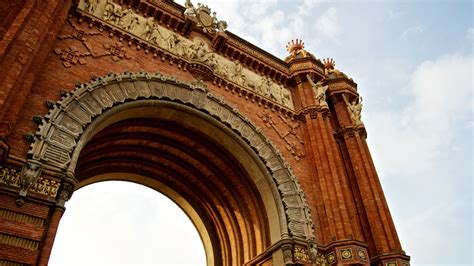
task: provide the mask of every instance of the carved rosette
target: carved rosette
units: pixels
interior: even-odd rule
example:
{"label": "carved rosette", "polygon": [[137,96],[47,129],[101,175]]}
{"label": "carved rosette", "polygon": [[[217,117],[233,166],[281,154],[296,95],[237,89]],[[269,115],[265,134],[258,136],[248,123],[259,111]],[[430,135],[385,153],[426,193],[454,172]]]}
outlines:
{"label": "carved rosette", "polygon": [[[314,241],[314,231],[310,211],[302,191],[290,167],[284,160],[280,152],[276,150],[272,142],[263,135],[258,128],[236,109],[226,104],[224,100],[213,95],[207,91],[204,82],[198,82],[190,84],[178,80],[174,77],[165,76],[158,73],[148,73],[144,72],[134,73],[127,72],[122,74],[110,74],[104,77],[98,78],[87,84],[79,84],[72,92],[62,94],[61,100],[56,103],[44,118],[44,122],[38,126],[35,142],[31,144],[28,154],[34,160],[52,167],[61,169],[72,176],[75,168],[75,154],[78,142],[87,126],[91,124],[94,118],[111,108],[137,99],[171,101],[191,106],[204,112],[217,119],[242,137],[266,165],[269,173],[272,177],[280,196],[284,209],[286,220],[286,227],[282,229],[282,238],[288,237],[304,241]],[[67,191],[57,198],[60,205],[68,199],[67,192],[69,188],[63,188]]]}

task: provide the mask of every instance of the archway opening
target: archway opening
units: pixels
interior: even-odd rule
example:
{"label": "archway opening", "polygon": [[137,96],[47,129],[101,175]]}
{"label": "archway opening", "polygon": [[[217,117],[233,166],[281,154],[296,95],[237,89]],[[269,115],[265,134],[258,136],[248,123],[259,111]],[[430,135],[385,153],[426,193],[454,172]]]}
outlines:
{"label": "archway opening", "polygon": [[98,265],[137,264],[202,266],[206,265],[206,257],[202,241],[195,227],[189,218],[178,205],[162,194],[145,186],[129,182],[110,181],[91,184],[78,190],[68,204],[68,209],[61,221],[49,265]]}
{"label": "archway opening", "polygon": [[[264,166],[257,164],[239,138],[232,131],[228,131],[225,126],[206,115],[180,104],[159,101],[159,106],[149,106],[144,102],[133,102],[130,108],[114,109],[104,114],[89,131],[84,134],[84,145],[81,149],[76,161],[75,174],[79,187],[105,180],[126,180],[145,185],[163,193],[179,205],[191,219],[197,229],[204,244],[208,265],[241,265],[253,259],[264,252],[270,245],[271,237],[268,217],[276,219],[270,222],[278,225],[278,216],[267,214],[268,205],[273,206],[274,196],[268,187],[268,179],[263,178]],[[279,234],[279,230],[274,230],[274,234]],[[263,197],[267,197],[265,204]]]}

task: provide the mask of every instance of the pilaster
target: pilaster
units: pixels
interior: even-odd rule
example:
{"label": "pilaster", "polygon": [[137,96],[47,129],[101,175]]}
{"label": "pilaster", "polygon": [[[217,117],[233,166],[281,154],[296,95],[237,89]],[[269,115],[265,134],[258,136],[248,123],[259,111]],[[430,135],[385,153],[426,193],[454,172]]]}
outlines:
{"label": "pilaster", "polygon": [[[5,34],[6,40],[2,40],[0,44],[0,86],[2,89],[0,93],[0,139],[6,139],[11,132],[12,127],[15,123],[18,116],[28,98],[28,95],[32,89],[37,73],[41,70],[41,66],[47,56],[52,49],[60,28],[63,24],[67,17],[67,13],[71,6],[72,0],[63,1],[55,0],[50,0],[46,1],[27,1],[8,29]],[[0,146],[1,154],[6,154],[8,151],[8,147]]]}
{"label": "pilaster", "polygon": [[367,133],[361,119],[362,101],[357,93],[355,84],[342,73],[333,73],[328,80],[329,90],[329,96],[333,104],[336,128],[335,133],[350,181],[350,185],[360,217],[361,224],[364,230],[364,236],[367,241],[371,265],[408,265],[409,258],[402,249],[389,211],[387,203],[366,142]]}
{"label": "pilaster", "polygon": [[293,70],[292,80],[295,88],[293,92],[296,108],[300,108],[300,121],[303,125],[305,145],[312,171],[311,176],[311,181],[313,185],[313,191],[316,201],[316,213],[315,218],[318,247],[319,252],[325,255],[326,260],[331,264],[368,264],[368,252],[354,199],[345,167],[336,139],[333,133],[335,131],[332,120],[332,102],[326,98],[327,92],[330,88],[327,83],[328,76],[324,71],[324,64],[312,56],[287,60]]}

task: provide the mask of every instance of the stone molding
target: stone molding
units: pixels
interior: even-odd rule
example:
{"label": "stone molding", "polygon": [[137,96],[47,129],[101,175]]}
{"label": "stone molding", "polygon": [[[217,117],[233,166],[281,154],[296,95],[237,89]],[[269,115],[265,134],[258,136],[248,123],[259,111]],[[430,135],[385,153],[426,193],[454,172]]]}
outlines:
{"label": "stone molding", "polygon": [[47,115],[42,118],[42,122],[35,134],[35,141],[31,144],[28,154],[30,160],[35,160],[50,168],[55,168],[73,177],[75,165],[80,149],[78,142],[88,126],[106,110],[139,101],[155,100],[178,103],[203,112],[213,117],[237,134],[250,146],[266,167],[278,192],[285,213],[283,215],[286,222],[282,231],[282,238],[289,238],[307,243],[315,243],[314,229],[309,208],[302,190],[290,167],[283,158],[281,153],[276,149],[271,141],[262,134],[260,129],[236,109],[228,104],[221,98],[215,96],[208,92],[206,86],[201,81],[193,84],[183,82],[175,78],[156,73],[148,73],[144,72],[134,73],[127,72],[120,74],[110,74],[104,77],[97,78],[87,84],[78,85],[74,90],[68,93],[64,93],[60,100],[54,104]]}

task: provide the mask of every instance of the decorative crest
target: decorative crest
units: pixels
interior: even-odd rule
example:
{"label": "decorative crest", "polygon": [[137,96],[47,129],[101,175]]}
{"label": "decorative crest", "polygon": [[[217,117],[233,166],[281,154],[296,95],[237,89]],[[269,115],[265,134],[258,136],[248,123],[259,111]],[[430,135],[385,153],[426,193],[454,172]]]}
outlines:
{"label": "decorative crest", "polygon": [[296,43],[294,40],[291,40],[291,44],[289,41],[288,44],[286,46],[288,52],[291,54],[295,51],[304,50],[304,42],[302,40],[296,39]]}
{"label": "decorative crest", "polygon": [[207,6],[200,3],[197,4],[197,8],[192,4],[190,0],[186,0],[184,4],[186,9],[183,14],[187,17],[192,17],[197,19],[197,26],[202,27],[204,32],[214,33],[218,31],[219,32],[224,32],[227,27],[227,22],[222,20],[218,20],[215,12],[211,13],[211,9]]}
{"label": "decorative crest", "polygon": [[336,62],[331,58],[325,58],[327,59],[323,59],[323,62],[326,69],[334,69],[336,64]]}
{"label": "decorative crest", "polygon": [[290,54],[289,56],[285,58],[285,61],[289,61],[293,59],[300,58],[304,58],[312,55],[305,50],[304,49],[304,43],[302,40],[298,39],[295,40],[291,40],[291,42],[288,42],[286,46],[287,50]]}
{"label": "decorative crest", "polygon": [[331,58],[327,58],[322,60],[325,67],[324,72],[325,70],[325,74],[331,78],[335,78],[339,77],[348,78],[347,75],[337,69],[335,69],[336,62]]}

